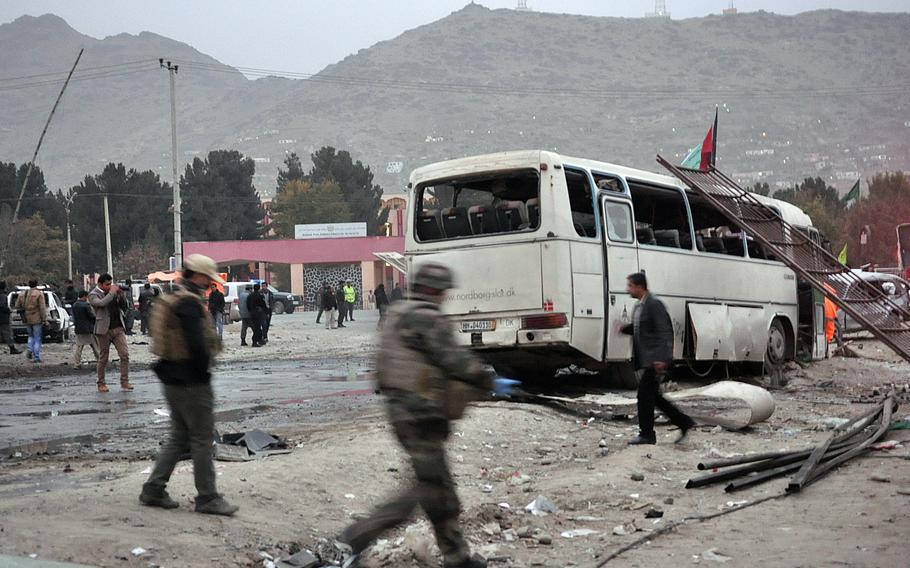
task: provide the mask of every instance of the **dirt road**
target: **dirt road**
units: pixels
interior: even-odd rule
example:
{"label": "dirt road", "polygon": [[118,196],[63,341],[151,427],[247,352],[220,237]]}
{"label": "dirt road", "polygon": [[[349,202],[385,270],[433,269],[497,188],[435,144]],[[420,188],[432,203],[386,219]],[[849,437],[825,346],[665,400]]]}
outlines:
{"label": "dirt road", "polygon": [[[236,519],[211,518],[190,512],[193,491],[190,461],[180,464],[170,491],[182,506],[174,512],[139,507],[137,496],[164,425],[155,421],[154,409],[161,406],[152,376],[137,374],[139,393],[111,397],[110,411],[45,417],[39,413],[55,407],[98,409],[87,374],[76,382],[67,372],[48,378],[32,375],[3,381],[4,396],[0,409],[2,446],[21,441],[20,457],[0,457],[0,553],[105,566],[263,566],[265,554],[284,558],[300,547],[313,548],[368,510],[408,477],[408,468],[384,421],[380,401],[367,386],[375,320],[363,316],[349,329],[362,347],[354,358],[340,357],[338,333],[318,329],[302,314],[278,321],[271,345],[248,360],[249,349],[223,364],[217,378],[221,431],[263,427],[289,437],[293,453],[250,462],[217,464],[219,488],[242,508]],[[448,448],[463,502],[465,528],[472,545],[499,566],[593,567],[612,552],[675,519],[719,511],[733,503],[783,493],[784,479],[730,496],[719,487],[683,489],[699,460],[730,454],[807,446],[825,436],[824,418],[854,416],[870,406],[860,398],[889,383],[910,383],[910,369],[869,341],[860,350],[867,359],[833,359],[790,372],[791,386],[774,393],[778,408],[770,420],[740,433],[703,427],[681,446],[672,445],[676,433],[661,424],[658,446],[629,448],[624,442],[635,433],[634,420],[593,420],[534,405],[505,402],[481,402],[457,426]],[[703,523],[691,523],[620,556],[607,566],[904,566],[910,550],[906,527],[910,525],[910,432],[893,430],[888,438],[905,441],[903,447],[857,459],[799,495],[774,500]],[[417,519],[375,546],[368,559],[373,566],[404,567],[432,565],[432,536],[425,521]],[[533,516],[523,508],[541,494],[559,509],[548,516]],[[81,443],[43,444],[39,441],[76,434],[90,436]],[[664,512],[661,519],[645,519],[650,508]],[[897,416],[910,415],[910,404],[904,403]],[[140,557],[130,552],[138,546],[146,550]],[[873,474],[891,481],[870,481]],[[64,405],[49,402],[70,397]]]}

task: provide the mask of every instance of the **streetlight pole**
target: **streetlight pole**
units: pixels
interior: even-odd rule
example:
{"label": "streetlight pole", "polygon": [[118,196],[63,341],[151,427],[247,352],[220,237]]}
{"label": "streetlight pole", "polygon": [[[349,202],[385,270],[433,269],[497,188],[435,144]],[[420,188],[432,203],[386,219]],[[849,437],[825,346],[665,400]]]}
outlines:
{"label": "streetlight pole", "polygon": [[179,183],[178,170],[176,119],[176,76],[179,66],[169,61],[165,62],[163,58],[159,58],[160,67],[168,70],[170,83],[171,125],[172,165],[173,187],[174,243],[175,270],[179,272],[182,268],[182,231],[181,226],[182,206]]}

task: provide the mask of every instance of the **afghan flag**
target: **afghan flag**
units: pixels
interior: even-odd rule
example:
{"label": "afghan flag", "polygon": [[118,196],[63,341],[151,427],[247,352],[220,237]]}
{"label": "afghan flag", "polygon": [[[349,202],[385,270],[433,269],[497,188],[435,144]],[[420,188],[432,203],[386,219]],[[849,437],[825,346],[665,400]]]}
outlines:
{"label": "afghan flag", "polygon": [[698,146],[692,149],[681,163],[682,166],[691,169],[697,169],[705,171],[715,166],[716,158],[716,149],[718,114],[718,110],[716,107],[714,125],[709,129],[702,143]]}
{"label": "afghan flag", "polygon": [[842,199],[842,201],[845,205],[850,203],[851,201],[855,201],[859,199],[860,195],[860,179],[858,179],[846,195]]}
{"label": "afghan flag", "polygon": [[838,256],[838,260],[842,265],[847,266],[848,246],[846,242]]}

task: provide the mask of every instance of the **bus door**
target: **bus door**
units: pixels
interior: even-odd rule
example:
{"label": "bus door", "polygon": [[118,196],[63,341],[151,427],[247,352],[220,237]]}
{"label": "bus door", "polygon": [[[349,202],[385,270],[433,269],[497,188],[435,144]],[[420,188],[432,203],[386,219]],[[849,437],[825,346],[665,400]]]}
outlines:
{"label": "bus door", "polygon": [[630,337],[620,333],[619,327],[632,322],[632,314],[636,301],[627,293],[626,286],[627,276],[639,271],[638,250],[635,244],[635,226],[631,200],[601,195],[601,205],[603,229],[603,241],[605,265],[604,290],[606,309],[604,321],[605,337],[605,360],[628,360],[632,357]]}

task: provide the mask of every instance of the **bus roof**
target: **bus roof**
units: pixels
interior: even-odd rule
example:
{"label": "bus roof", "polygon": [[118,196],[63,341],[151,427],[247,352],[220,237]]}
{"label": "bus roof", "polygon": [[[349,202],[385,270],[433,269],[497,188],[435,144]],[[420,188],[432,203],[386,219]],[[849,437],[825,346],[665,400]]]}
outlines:
{"label": "bus roof", "polygon": [[[548,162],[554,165],[574,165],[598,172],[617,174],[629,180],[674,187],[690,191],[679,179],[671,176],[590,159],[572,157],[545,150],[518,150],[479,155],[433,163],[416,169],[411,174],[410,179],[412,187],[428,181],[437,180],[452,176],[462,176],[502,170],[511,170],[527,168],[538,168],[541,162]],[[777,210],[785,222],[798,227],[811,227],[812,222],[809,216],[797,206],[783,201],[759,195],[755,195],[761,202]]]}

